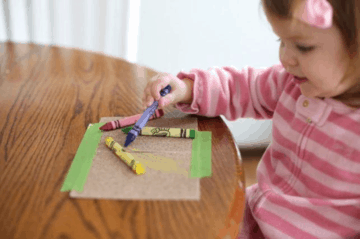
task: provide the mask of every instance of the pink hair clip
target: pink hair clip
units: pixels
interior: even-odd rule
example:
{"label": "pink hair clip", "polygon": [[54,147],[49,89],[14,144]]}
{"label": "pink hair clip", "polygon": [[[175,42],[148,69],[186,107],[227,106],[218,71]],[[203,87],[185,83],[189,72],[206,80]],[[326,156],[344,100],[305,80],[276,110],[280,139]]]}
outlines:
{"label": "pink hair clip", "polygon": [[310,25],[320,28],[324,29],[329,28],[332,26],[333,16],[333,9],[329,2],[326,0],[304,0],[306,1],[302,1],[302,3],[297,14],[295,14],[295,17],[304,22]]}

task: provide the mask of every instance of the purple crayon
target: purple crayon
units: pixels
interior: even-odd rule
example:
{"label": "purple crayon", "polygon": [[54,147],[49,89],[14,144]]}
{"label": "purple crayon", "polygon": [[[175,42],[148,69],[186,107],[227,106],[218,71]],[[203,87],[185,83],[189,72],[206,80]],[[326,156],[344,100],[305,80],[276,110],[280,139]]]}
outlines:
{"label": "purple crayon", "polygon": [[[158,101],[154,101],[153,104],[146,109],[143,114],[140,118],[135,124],[134,126],[127,135],[125,142],[124,147],[126,147],[132,143],[136,138],[140,132],[141,129],[145,126],[148,121],[150,117],[158,107]],[[165,88],[160,91],[160,95],[163,97],[171,91],[171,86],[169,85],[168,84]]]}
{"label": "purple crayon", "polygon": [[[131,125],[135,123],[139,120],[142,115],[143,114],[139,114],[135,115],[118,120],[109,122],[99,128],[100,130],[107,131],[114,130],[123,127]],[[159,118],[163,116],[164,114],[163,110],[161,109],[157,109],[153,115],[149,118],[149,120]]]}

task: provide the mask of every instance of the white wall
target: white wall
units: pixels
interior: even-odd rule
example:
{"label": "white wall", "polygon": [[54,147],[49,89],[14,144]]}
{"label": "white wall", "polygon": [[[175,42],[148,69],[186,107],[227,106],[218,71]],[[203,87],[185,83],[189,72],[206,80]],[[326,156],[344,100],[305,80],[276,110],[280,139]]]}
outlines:
{"label": "white wall", "polygon": [[[176,74],[181,70],[187,71],[195,67],[206,69],[213,66],[224,66],[231,65],[241,68],[247,65],[259,68],[267,67],[278,63],[278,44],[275,36],[272,32],[260,5],[260,0],[180,0],[151,0],[142,0],[140,8],[140,18],[137,63],[147,66],[156,70]],[[241,148],[246,147],[267,145],[270,141],[271,137],[272,121],[268,120],[257,121],[252,119],[242,119],[232,122],[225,120]]]}
{"label": "white wall", "polygon": [[[79,48],[99,52],[150,67],[158,71],[168,72],[175,74],[181,70],[187,71],[195,67],[206,69],[213,66],[224,66],[231,65],[241,68],[247,65],[260,68],[270,66],[278,62],[278,45],[264,14],[259,6],[261,0],[105,0],[7,0],[0,3],[0,41],[29,42]],[[235,137],[238,144],[244,147],[265,145],[270,142],[272,125],[271,121],[257,121],[250,119],[240,119],[234,122],[230,122],[224,119]]]}
{"label": "white wall", "polygon": [[[135,26],[130,29],[129,24],[134,24],[133,16],[138,19],[139,0],[41,0],[7,0],[0,2],[0,41],[6,41],[8,40],[19,43],[23,43],[32,42],[38,44],[51,44],[64,47],[77,48],[90,51],[98,52],[132,61],[137,60],[133,48],[133,44],[137,45],[136,38],[138,25],[135,20]],[[130,12],[135,7],[135,13],[130,16]]]}

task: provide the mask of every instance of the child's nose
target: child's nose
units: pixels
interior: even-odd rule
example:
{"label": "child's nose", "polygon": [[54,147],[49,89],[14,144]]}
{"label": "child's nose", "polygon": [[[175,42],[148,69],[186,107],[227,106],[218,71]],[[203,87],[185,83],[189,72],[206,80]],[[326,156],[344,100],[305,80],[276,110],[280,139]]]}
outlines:
{"label": "child's nose", "polygon": [[291,52],[287,51],[280,51],[280,60],[283,65],[285,68],[294,67],[298,64],[296,59],[294,55]]}

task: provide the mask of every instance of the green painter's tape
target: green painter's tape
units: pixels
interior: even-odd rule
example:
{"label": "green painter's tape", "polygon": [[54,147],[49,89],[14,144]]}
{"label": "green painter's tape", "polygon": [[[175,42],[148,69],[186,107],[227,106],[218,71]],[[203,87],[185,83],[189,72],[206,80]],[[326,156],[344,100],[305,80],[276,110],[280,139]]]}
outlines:
{"label": "green painter's tape", "polygon": [[106,123],[96,123],[88,127],[77,151],[65,180],[61,189],[62,192],[71,190],[75,190],[79,192],[82,192],[89,172],[91,168],[93,159],[96,153],[96,150],[101,139],[102,131],[98,129]]}
{"label": "green painter's tape", "polygon": [[212,149],[211,140],[211,132],[207,131],[197,131],[196,129],[195,134],[195,138],[192,143],[192,157],[190,169],[190,177],[192,178],[196,178],[211,177],[212,173],[211,162]]}
{"label": "green painter's tape", "polygon": [[195,137],[195,130],[191,129],[190,132],[190,138],[194,139]]}

